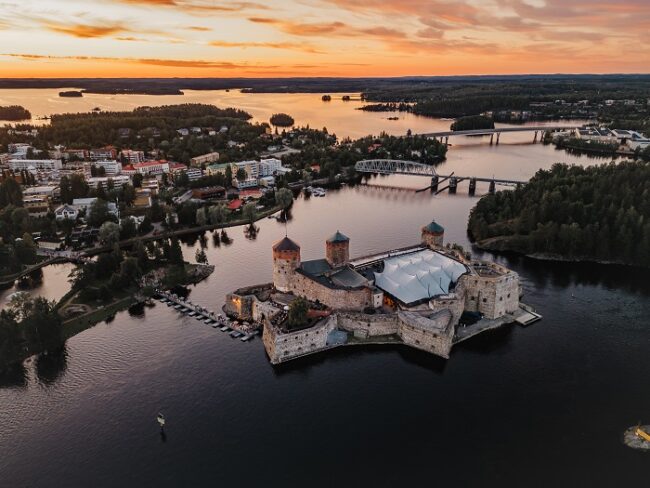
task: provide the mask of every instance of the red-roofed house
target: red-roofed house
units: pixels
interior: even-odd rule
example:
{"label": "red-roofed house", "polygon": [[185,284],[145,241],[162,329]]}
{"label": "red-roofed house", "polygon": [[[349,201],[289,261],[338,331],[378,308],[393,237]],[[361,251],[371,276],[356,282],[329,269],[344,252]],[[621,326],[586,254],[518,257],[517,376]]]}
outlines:
{"label": "red-roofed house", "polygon": [[239,199],[234,199],[228,203],[227,208],[232,211],[234,211],[240,209],[243,203],[243,201]]}
{"label": "red-roofed house", "polygon": [[134,169],[141,174],[145,175],[149,174],[154,175],[158,175],[169,172],[169,162],[162,160],[160,161],[149,161],[138,163],[133,165]]}

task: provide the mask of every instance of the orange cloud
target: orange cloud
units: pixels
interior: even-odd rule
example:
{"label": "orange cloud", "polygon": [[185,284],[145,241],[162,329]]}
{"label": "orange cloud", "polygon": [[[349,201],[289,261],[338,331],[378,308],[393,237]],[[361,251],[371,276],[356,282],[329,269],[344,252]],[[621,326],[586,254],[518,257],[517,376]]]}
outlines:
{"label": "orange cloud", "polygon": [[227,48],[238,48],[242,49],[251,48],[260,48],[277,49],[301,51],[302,52],[323,54],[323,51],[319,51],[314,47],[306,44],[286,42],[232,42],[215,40],[208,44],[214,47]]}
{"label": "orange cloud", "polygon": [[267,6],[262,4],[251,2],[225,2],[203,1],[197,0],[193,1],[175,0],[117,0],[123,3],[133,4],[146,6],[163,7],[176,7],[187,10],[209,11],[222,12],[240,12],[244,10],[268,10]]}
{"label": "orange cloud", "polygon": [[126,31],[126,29],[121,26],[115,25],[86,25],[78,24],[69,26],[58,24],[54,24],[50,23],[45,25],[51,31],[81,38],[92,38],[105,37]]}

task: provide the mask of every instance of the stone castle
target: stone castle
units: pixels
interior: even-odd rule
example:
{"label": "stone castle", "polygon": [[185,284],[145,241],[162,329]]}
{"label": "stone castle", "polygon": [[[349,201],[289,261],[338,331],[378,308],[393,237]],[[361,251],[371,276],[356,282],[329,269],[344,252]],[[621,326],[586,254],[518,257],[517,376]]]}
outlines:
{"label": "stone castle", "polygon": [[[369,256],[350,259],[350,239],[338,231],[325,242],[325,259],[302,261],[299,245],[286,236],[273,246],[273,283],[239,290],[228,295],[224,309],[229,315],[263,324],[263,342],[273,364],[342,345],[376,343],[400,343],[447,358],[454,343],[470,335],[464,328],[460,334],[459,325],[473,317],[472,331],[481,331],[520,319],[527,311],[520,307],[520,287],[518,274],[495,263],[470,260],[462,252],[444,247],[444,228],[434,221],[421,229],[421,243],[410,247],[392,250]],[[292,329],[287,326],[286,316],[289,304],[297,297],[303,297],[310,303],[309,322],[302,327]]]}

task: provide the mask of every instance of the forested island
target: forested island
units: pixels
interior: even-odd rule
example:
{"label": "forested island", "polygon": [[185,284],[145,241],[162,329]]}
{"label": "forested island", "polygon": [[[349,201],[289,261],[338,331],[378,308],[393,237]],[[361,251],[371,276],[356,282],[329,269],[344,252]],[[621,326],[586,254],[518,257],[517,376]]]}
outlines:
{"label": "forested island", "polygon": [[59,97],[75,98],[79,98],[83,96],[83,92],[75,90],[70,90],[72,91],[65,91],[59,92]]}
{"label": "forested island", "polygon": [[27,120],[31,119],[31,114],[28,110],[21,106],[15,105],[13,106],[0,106],[0,120],[14,121]]}
{"label": "forested island", "polygon": [[280,127],[290,127],[294,125],[295,121],[291,116],[285,113],[279,113],[273,114],[270,118],[270,123],[275,126]]}
{"label": "forested island", "polygon": [[459,118],[450,125],[450,130],[455,131],[471,130],[484,129],[494,129],[494,122],[491,118],[479,115],[475,115],[473,116],[467,116]]}
{"label": "forested island", "polygon": [[650,267],[650,163],[636,161],[585,167],[556,164],[549,170],[539,170],[525,187],[484,196],[471,212],[468,225],[469,236],[479,248],[500,251],[511,251],[545,258],[584,261],[611,262]]}

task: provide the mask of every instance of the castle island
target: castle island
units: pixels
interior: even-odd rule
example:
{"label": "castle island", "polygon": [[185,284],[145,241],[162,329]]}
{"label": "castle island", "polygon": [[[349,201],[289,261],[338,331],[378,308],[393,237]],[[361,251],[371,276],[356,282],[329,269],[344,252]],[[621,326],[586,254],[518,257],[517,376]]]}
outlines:
{"label": "castle island", "polygon": [[[453,345],[479,333],[513,322],[526,325],[540,318],[531,308],[520,302],[521,289],[518,274],[498,264],[470,259],[460,250],[444,246],[444,228],[434,221],[421,229],[421,243],[408,247],[350,259],[350,239],[338,231],[326,241],[324,259],[301,261],[301,247],[287,236],[273,245],[273,283],[242,288],[228,295],[224,309],[228,315],[237,319],[253,321],[262,325],[264,347],[273,365],[343,345],[364,344],[403,344],[447,359]],[[300,296],[306,304],[305,320],[298,325],[288,319],[290,307]]]}

